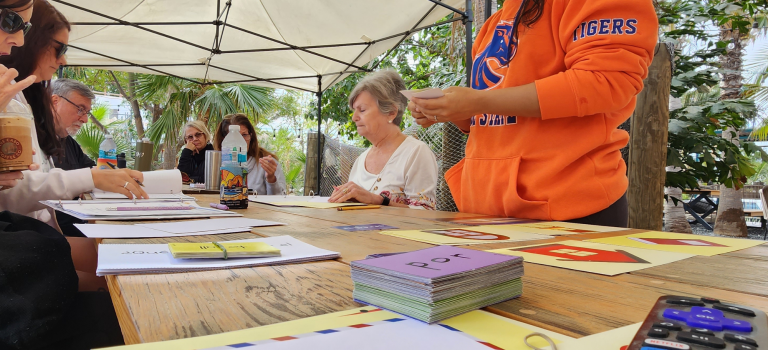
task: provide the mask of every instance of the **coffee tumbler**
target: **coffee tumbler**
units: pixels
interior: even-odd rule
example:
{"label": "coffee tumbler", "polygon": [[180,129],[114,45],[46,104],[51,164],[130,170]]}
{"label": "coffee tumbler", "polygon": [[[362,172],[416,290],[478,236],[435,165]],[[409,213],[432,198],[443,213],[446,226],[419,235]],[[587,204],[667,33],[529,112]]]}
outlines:
{"label": "coffee tumbler", "polygon": [[153,171],[152,166],[154,146],[152,142],[147,138],[145,138],[136,142],[136,147],[134,165],[134,169],[140,171]]}
{"label": "coffee tumbler", "polygon": [[220,151],[211,150],[207,150],[205,154],[205,172],[204,177],[206,190],[219,190],[220,188],[221,174],[220,170],[221,162],[221,157],[222,155]]}
{"label": "coffee tumbler", "polygon": [[4,110],[0,111],[0,172],[27,170],[33,161],[33,149],[32,145],[33,119],[32,115],[25,105],[16,100],[11,100],[9,104]]}

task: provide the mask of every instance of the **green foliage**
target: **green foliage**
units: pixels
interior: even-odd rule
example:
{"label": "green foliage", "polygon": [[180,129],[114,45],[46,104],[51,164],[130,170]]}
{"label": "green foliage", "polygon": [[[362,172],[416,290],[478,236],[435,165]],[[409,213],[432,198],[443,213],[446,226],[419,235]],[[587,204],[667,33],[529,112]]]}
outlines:
{"label": "green foliage", "polygon": [[[129,151],[133,148],[130,143],[130,133],[127,121],[113,121],[105,124],[109,110],[107,105],[94,105],[91,111],[94,117],[103,124],[113,137],[117,146],[117,153],[126,153],[126,158],[131,158],[132,153]],[[90,122],[83,125],[80,130],[74,137],[87,156],[95,161],[98,157],[100,144],[105,139],[105,135],[94,123]]]}
{"label": "green foliage", "polygon": [[209,117],[208,124],[211,129],[214,129],[226,114],[243,113],[250,116],[256,124],[259,115],[272,108],[272,99],[271,97],[272,89],[252,85],[232,84],[223,84],[221,85],[214,85],[203,92],[194,102],[195,106],[202,112],[207,112]]}
{"label": "green foliage", "polygon": [[[721,33],[749,33],[754,18],[764,18],[768,5],[765,0],[726,1],[722,0],[669,0],[657,2],[657,12],[661,29],[661,42],[674,44],[674,66],[671,84],[671,94],[676,97],[682,97],[686,108],[670,113],[667,165],[683,171],[667,173],[666,186],[683,188],[697,188],[699,183],[712,181],[739,188],[755,171],[749,156],[753,154],[765,154],[751,143],[743,143],[740,147],[722,138],[720,134],[730,128],[740,129],[757,112],[754,103],[749,100],[721,100],[717,88],[721,79],[719,75],[726,72],[720,65],[719,59],[726,54],[731,40]],[[738,39],[744,35],[732,35]]]}
{"label": "green foliage", "polygon": [[[377,58],[364,68],[393,69],[401,74],[408,89],[416,89],[430,87],[437,87],[444,88],[450,86],[465,85],[464,63],[465,51],[462,33],[452,31],[452,25],[448,24],[430,28],[422,31],[405,40],[400,46]],[[353,112],[348,103],[348,98],[353,89],[366,73],[355,73],[336,84],[324,92],[322,98],[322,107],[323,121],[331,120],[342,125],[339,134],[349,139],[360,138],[357,134],[355,124],[351,121]],[[306,117],[317,120],[317,108],[314,100]],[[440,21],[452,18],[448,16]],[[406,110],[406,117],[411,115]]]}
{"label": "green foliage", "polygon": [[722,137],[718,132],[730,127],[737,130],[744,126],[745,120],[743,116],[755,112],[754,102],[747,100],[727,100],[725,101],[707,101],[672,112],[669,128],[669,141],[667,155],[667,165],[682,169],[682,171],[667,173],[666,186],[686,188],[698,188],[698,181],[713,181],[724,184],[728,187],[741,188],[749,177],[756,173],[749,156],[760,156],[768,160],[768,155],[752,143],[746,142],[739,146]]}
{"label": "green foliage", "polygon": [[135,88],[136,98],[141,101],[157,105],[162,112],[159,118],[149,126],[146,136],[155,143],[156,147],[163,143],[177,147],[169,154],[177,154],[180,148],[181,135],[184,124],[190,120],[197,119],[206,121],[210,129],[214,130],[224,115],[235,113],[245,113],[254,121],[258,120],[258,116],[268,111],[272,106],[271,94],[272,89],[248,85],[232,84],[224,84],[202,85],[192,81],[166,76],[140,74]]}

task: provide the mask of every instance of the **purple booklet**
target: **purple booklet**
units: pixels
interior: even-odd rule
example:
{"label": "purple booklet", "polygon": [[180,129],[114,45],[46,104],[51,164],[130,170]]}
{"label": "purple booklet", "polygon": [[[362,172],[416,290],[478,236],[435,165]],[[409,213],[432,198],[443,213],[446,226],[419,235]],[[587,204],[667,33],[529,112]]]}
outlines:
{"label": "purple booklet", "polygon": [[517,256],[511,256],[449,246],[438,246],[430,248],[399,254],[371,259],[352,261],[353,266],[364,268],[385,269],[397,272],[431,279],[479,269],[485,267],[518,259],[522,262],[522,258]]}
{"label": "purple booklet", "polygon": [[386,230],[397,229],[397,227],[381,224],[367,224],[363,225],[339,226],[332,227],[334,228],[343,230],[351,232],[361,231],[382,230]]}

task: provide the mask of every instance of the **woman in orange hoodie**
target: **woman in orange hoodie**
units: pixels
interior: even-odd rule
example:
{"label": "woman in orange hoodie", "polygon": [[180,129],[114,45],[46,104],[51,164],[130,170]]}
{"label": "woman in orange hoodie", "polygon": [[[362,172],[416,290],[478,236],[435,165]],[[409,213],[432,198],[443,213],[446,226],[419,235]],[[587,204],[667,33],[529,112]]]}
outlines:
{"label": "woman in orange hoodie", "polygon": [[502,8],[488,19],[478,34],[473,49],[472,88],[452,87],[445,90],[445,96],[437,99],[413,99],[409,107],[418,124],[426,127],[437,122],[452,122],[469,135],[465,158],[444,175],[460,211],[501,216],[619,226],[627,225],[626,166],[619,151],[628,143],[628,133],[616,128],[631,115],[651,62],[657,38],[658,22],[651,0],[506,0]]}

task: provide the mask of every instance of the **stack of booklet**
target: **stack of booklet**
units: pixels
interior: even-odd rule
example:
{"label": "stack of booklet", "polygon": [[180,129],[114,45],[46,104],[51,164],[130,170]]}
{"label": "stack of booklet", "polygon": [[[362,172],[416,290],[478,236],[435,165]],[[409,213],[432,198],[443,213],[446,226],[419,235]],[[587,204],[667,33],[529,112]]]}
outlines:
{"label": "stack of booklet", "polygon": [[190,259],[175,258],[171,252],[168,244],[99,244],[98,251],[98,264],[96,272],[97,276],[112,275],[184,272],[239,268],[247,267],[290,264],[333,259],[340,257],[339,253],[316,247],[289,236],[270,237],[222,242],[216,242],[221,244],[262,242],[280,252],[269,257],[235,257],[226,259],[212,259],[208,258]]}
{"label": "stack of booklet", "polygon": [[379,257],[371,257],[351,263],[351,273],[355,288],[353,295],[356,301],[390,310],[428,323],[432,323],[470,311],[520,296],[522,292],[523,258],[449,246],[439,246],[411,252]]}

